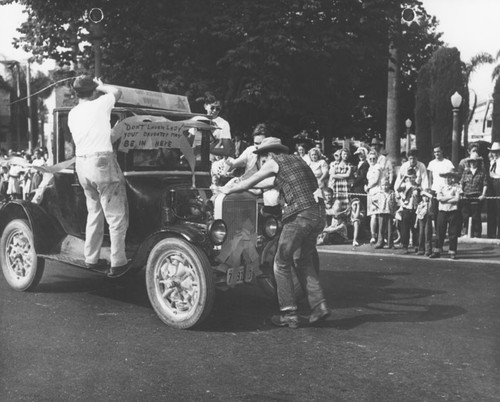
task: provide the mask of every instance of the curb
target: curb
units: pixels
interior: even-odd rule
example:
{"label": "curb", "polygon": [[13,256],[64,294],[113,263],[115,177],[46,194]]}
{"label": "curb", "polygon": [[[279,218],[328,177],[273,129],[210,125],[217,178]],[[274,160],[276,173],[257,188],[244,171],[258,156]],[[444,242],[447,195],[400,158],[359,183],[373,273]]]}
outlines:
{"label": "curb", "polygon": [[473,243],[484,244],[489,244],[500,245],[500,239],[484,238],[471,238],[467,236],[463,236],[458,238],[458,243],[473,244]]}
{"label": "curb", "polygon": [[411,254],[403,254],[383,252],[363,251],[359,251],[354,247],[350,250],[337,250],[317,247],[318,253],[330,254],[349,255],[380,257],[387,258],[387,257],[409,259],[407,258],[429,261],[437,261],[458,263],[479,264],[493,264],[497,265],[500,263],[500,259],[488,260],[477,258],[472,259],[460,255],[460,250],[458,251],[456,259],[452,260],[446,256],[446,252],[441,258],[431,259],[426,256],[422,256],[410,253]]}

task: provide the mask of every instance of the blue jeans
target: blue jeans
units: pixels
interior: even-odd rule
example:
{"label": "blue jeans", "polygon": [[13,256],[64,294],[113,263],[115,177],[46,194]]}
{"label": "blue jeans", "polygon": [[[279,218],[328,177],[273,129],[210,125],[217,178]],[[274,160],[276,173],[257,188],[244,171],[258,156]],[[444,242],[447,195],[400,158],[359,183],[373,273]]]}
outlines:
{"label": "blue jeans", "polygon": [[[296,265],[295,269],[299,282],[307,295],[310,308],[313,309],[325,300],[319,281],[318,271],[315,267],[315,258],[317,258],[316,239],[325,226],[325,218],[324,207],[317,205],[304,210],[285,220],[280,236],[274,261],[274,272],[277,284],[278,301],[281,311],[295,311],[297,307],[291,270],[295,259]],[[295,253],[300,249],[300,255]]]}
{"label": "blue jeans", "polygon": [[432,226],[432,216],[429,214],[422,219],[418,219],[419,239],[418,246],[420,252],[426,252],[430,253],[432,250],[432,235],[433,231]]}
{"label": "blue jeans", "polygon": [[457,252],[457,241],[458,237],[461,227],[460,223],[461,219],[460,211],[456,210],[452,211],[439,211],[437,217],[437,238],[436,247],[438,250],[443,248],[444,243],[447,231],[448,231],[449,245],[449,251]]}

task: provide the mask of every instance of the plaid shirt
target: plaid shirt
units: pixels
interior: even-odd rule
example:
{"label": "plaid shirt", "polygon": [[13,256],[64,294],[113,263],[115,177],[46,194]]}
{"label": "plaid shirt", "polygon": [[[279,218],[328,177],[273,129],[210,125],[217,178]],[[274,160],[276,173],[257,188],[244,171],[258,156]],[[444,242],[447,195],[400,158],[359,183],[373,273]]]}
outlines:
{"label": "plaid shirt", "polygon": [[280,191],[281,197],[284,202],[283,211],[283,220],[317,204],[316,203],[313,194],[318,188],[317,180],[314,174],[305,161],[300,156],[281,154],[275,156],[274,159],[279,166],[279,170],[276,179],[277,186]]}
{"label": "plaid shirt", "polygon": [[484,169],[477,168],[476,172],[474,173],[469,169],[465,169],[462,175],[461,184],[464,195],[474,195],[481,194],[484,188],[487,184],[487,175]]}

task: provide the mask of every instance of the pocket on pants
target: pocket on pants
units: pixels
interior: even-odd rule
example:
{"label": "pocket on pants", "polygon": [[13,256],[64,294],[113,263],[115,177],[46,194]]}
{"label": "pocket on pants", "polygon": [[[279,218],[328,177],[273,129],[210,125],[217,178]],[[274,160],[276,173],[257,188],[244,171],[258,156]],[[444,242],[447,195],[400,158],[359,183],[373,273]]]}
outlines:
{"label": "pocket on pants", "polygon": [[110,161],[109,157],[105,156],[101,156],[97,158],[96,165],[97,168],[105,170],[105,169],[109,169],[110,165]]}

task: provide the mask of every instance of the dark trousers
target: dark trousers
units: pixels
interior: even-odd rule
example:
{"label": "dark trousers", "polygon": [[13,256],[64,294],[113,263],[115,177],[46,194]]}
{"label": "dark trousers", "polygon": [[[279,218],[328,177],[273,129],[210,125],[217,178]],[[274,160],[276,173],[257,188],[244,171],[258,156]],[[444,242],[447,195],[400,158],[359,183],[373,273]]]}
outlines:
{"label": "dark trousers", "polygon": [[461,219],[459,210],[455,210],[453,211],[438,211],[437,220],[437,235],[436,248],[439,250],[443,248],[445,238],[448,231],[449,243],[449,250],[455,252],[457,251],[457,239],[461,229],[460,224]]}
{"label": "dark trousers", "polygon": [[419,233],[418,237],[419,251],[424,252],[430,253],[432,250],[432,216],[429,214],[422,219],[418,219],[418,229]]}
{"label": "dark trousers", "polygon": [[[488,237],[495,238],[500,238],[500,199],[493,200],[488,200]],[[490,196],[500,197],[500,179],[492,179],[490,187]]]}
{"label": "dark trousers", "polygon": [[473,218],[472,219],[471,237],[481,237],[482,227],[481,217],[482,203],[478,198],[480,194],[469,194],[464,197],[461,201],[461,208],[463,224],[466,233],[468,233],[469,218]]}
{"label": "dark trousers", "polygon": [[500,229],[497,226],[497,217],[500,211],[497,212],[496,201],[497,200],[489,199],[485,202],[487,202],[487,238],[497,238],[497,234]]}
{"label": "dark trousers", "polygon": [[401,222],[401,243],[404,248],[409,247],[410,233],[412,233],[413,245],[414,247],[418,247],[418,238],[417,231],[414,226],[415,224],[416,215],[415,210],[403,208],[401,214],[402,219]]}
{"label": "dark trousers", "polygon": [[384,234],[386,233],[387,235],[388,247],[391,248],[393,247],[393,216],[390,214],[378,214],[378,236],[377,245],[383,245]]}

